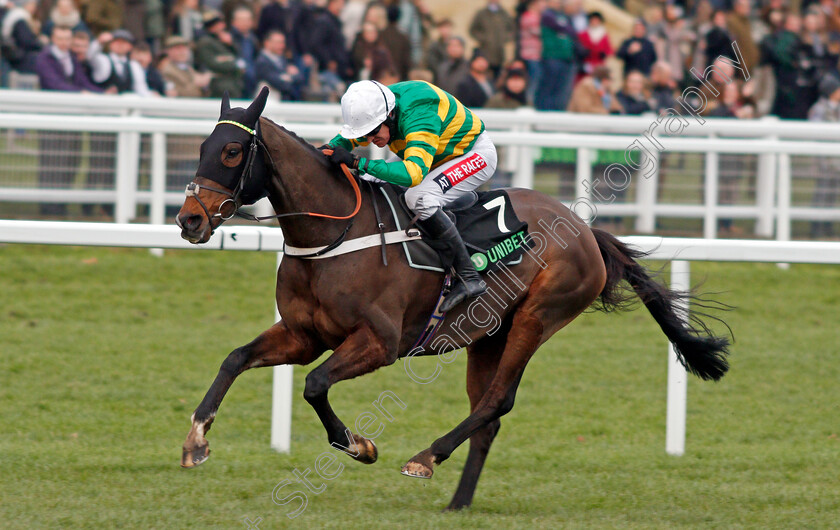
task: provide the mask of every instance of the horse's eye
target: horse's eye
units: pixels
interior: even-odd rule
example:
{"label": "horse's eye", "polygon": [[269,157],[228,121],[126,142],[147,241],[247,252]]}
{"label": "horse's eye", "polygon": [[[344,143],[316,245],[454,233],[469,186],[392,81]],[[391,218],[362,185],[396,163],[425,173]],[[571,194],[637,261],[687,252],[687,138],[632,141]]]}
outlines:
{"label": "horse's eye", "polygon": [[239,153],[240,152],[239,149],[235,148],[233,148],[228,151],[228,157],[231,158],[236,157]]}

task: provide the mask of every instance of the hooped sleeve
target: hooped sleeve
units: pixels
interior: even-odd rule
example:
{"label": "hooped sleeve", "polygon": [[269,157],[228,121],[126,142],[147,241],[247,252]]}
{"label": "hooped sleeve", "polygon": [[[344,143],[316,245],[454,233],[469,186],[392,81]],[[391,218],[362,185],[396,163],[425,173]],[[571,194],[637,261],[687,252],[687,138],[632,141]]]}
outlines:
{"label": "hooped sleeve", "polygon": [[440,119],[435,112],[406,113],[402,118],[402,128],[406,131],[403,159],[390,162],[386,162],[382,160],[369,160],[363,157],[359,161],[360,170],[371,175],[376,178],[402,186],[412,187],[421,183],[430,170],[440,141],[439,133],[441,124]]}

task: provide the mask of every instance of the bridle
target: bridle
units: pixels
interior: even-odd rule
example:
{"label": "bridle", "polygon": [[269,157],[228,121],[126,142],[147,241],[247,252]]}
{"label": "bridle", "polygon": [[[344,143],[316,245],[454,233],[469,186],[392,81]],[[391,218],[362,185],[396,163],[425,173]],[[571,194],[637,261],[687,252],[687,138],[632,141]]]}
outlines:
{"label": "bridle", "polygon": [[[323,253],[341,244],[353,224],[353,220],[360,210],[362,201],[360,188],[357,182],[346,165],[342,164],[341,168],[354,190],[356,202],[353,212],[345,216],[334,216],[326,214],[309,212],[297,212],[263,216],[256,216],[238,210],[243,206],[242,197],[247,181],[252,177],[254,166],[260,147],[268,157],[273,173],[278,174],[277,167],[267,147],[260,137],[259,124],[259,119],[254,130],[238,122],[230,120],[219,120],[216,125],[227,124],[233,125],[247,131],[251,137],[244,169],[233,192],[205,185],[200,185],[193,180],[186,186],[185,196],[194,198],[202,208],[211,226],[211,235],[214,230],[212,226],[212,219],[219,218],[223,222],[236,216],[256,222],[294,216],[304,216],[317,217],[338,220],[351,220],[342,233]],[[227,197],[219,206],[217,212],[212,214],[198,195],[202,189],[223,195]],[[228,203],[233,207],[231,214],[226,214],[222,211]],[[324,150],[324,155],[331,155],[331,150]],[[180,224],[176,217],[176,223]]]}
{"label": "bridle", "polygon": [[[201,186],[193,180],[186,186],[185,193],[186,197],[193,197],[203,209],[209,222],[216,218],[226,221],[237,215],[243,216],[250,215],[238,212],[242,204],[241,196],[245,188],[246,183],[253,173],[253,167],[261,146],[271,162],[272,168],[277,170],[270,153],[259,136],[259,130],[252,129],[240,123],[229,120],[221,120],[215,125],[228,124],[236,126],[248,132],[251,138],[244,169],[233,192],[205,185]],[[202,189],[223,195],[227,197],[219,206],[216,213],[210,214],[209,210],[198,194]],[[223,214],[223,210],[229,203],[233,208],[230,214]]]}

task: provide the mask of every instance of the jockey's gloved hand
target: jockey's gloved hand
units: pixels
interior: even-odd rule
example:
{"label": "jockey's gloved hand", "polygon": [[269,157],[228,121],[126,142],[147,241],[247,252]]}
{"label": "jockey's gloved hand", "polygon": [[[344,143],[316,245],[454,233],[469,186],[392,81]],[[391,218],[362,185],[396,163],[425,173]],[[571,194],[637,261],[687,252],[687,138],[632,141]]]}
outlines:
{"label": "jockey's gloved hand", "polygon": [[358,164],[359,158],[344,148],[339,146],[333,148],[333,152],[330,156],[330,161],[337,165],[344,164],[349,168],[354,169],[358,169]]}
{"label": "jockey's gloved hand", "polygon": [[333,146],[328,143],[317,147],[318,150],[322,152],[326,150],[333,150],[334,148]]}

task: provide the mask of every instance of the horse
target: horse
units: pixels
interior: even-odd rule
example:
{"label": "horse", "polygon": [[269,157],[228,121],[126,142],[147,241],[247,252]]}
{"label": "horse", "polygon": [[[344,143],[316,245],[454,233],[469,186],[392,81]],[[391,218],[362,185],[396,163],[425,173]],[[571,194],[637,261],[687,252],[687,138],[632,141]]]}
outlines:
{"label": "horse", "polygon": [[[467,391],[471,412],[463,421],[407,461],[401,472],[411,477],[432,478],[435,465],[441,465],[459,445],[469,439],[469,451],[460,481],[447,510],[470,507],[479,477],[502,417],[514,407],[515,395],[527,363],[542,344],[591,306],[606,311],[623,309],[630,298],[638,296],[672,344],[685,369],[705,380],[719,380],[728,369],[729,339],[715,335],[701,321],[686,321],[677,304],[690,295],[667,289],[638,260],[646,255],[604,231],[592,228],[556,199],[530,189],[506,189],[517,216],[531,227],[528,257],[492,277],[499,287],[445,314],[443,327],[457,331],[421,351],[411,348],[435,308],[445,277],[439,272],[410,268],[400,245],[388,245],[383,252],[373,248],[324,259],[308,259],[286,255],[278,268],[275,298],[282,319],[244,346],[234,349],[224,360],[213,383],[191,417],[191,427],[183,446],[181,465],[190,469],[209,458],[208,433],[222,400],[235,378],[247,369],[287,364],[309,365],[330,349],[334,353],[306,375],[304,395],[324,426],[328,442],[362,463],[373,464],[379,453],[373,441],[350,431],[332,409],[327,395],[332,385],[418,355],[436,355],[467,348]],[[268,93],[265,88],[247,108],[232,108],[226,95],[222,100],[219,123],[201,145],[198,168],[176,220],[184,238],[197,245],[208,241],[215,229],[245,205],[267,194],[287,244],[305,248],[336,248],[343,241],[379,233],[375,207],[384,211],[383,197],[372,188],[359,189],[356,177],[345,175],[313,146],[262,115]],[[499,316],[491,330],[486,323],[490,314]]]}

